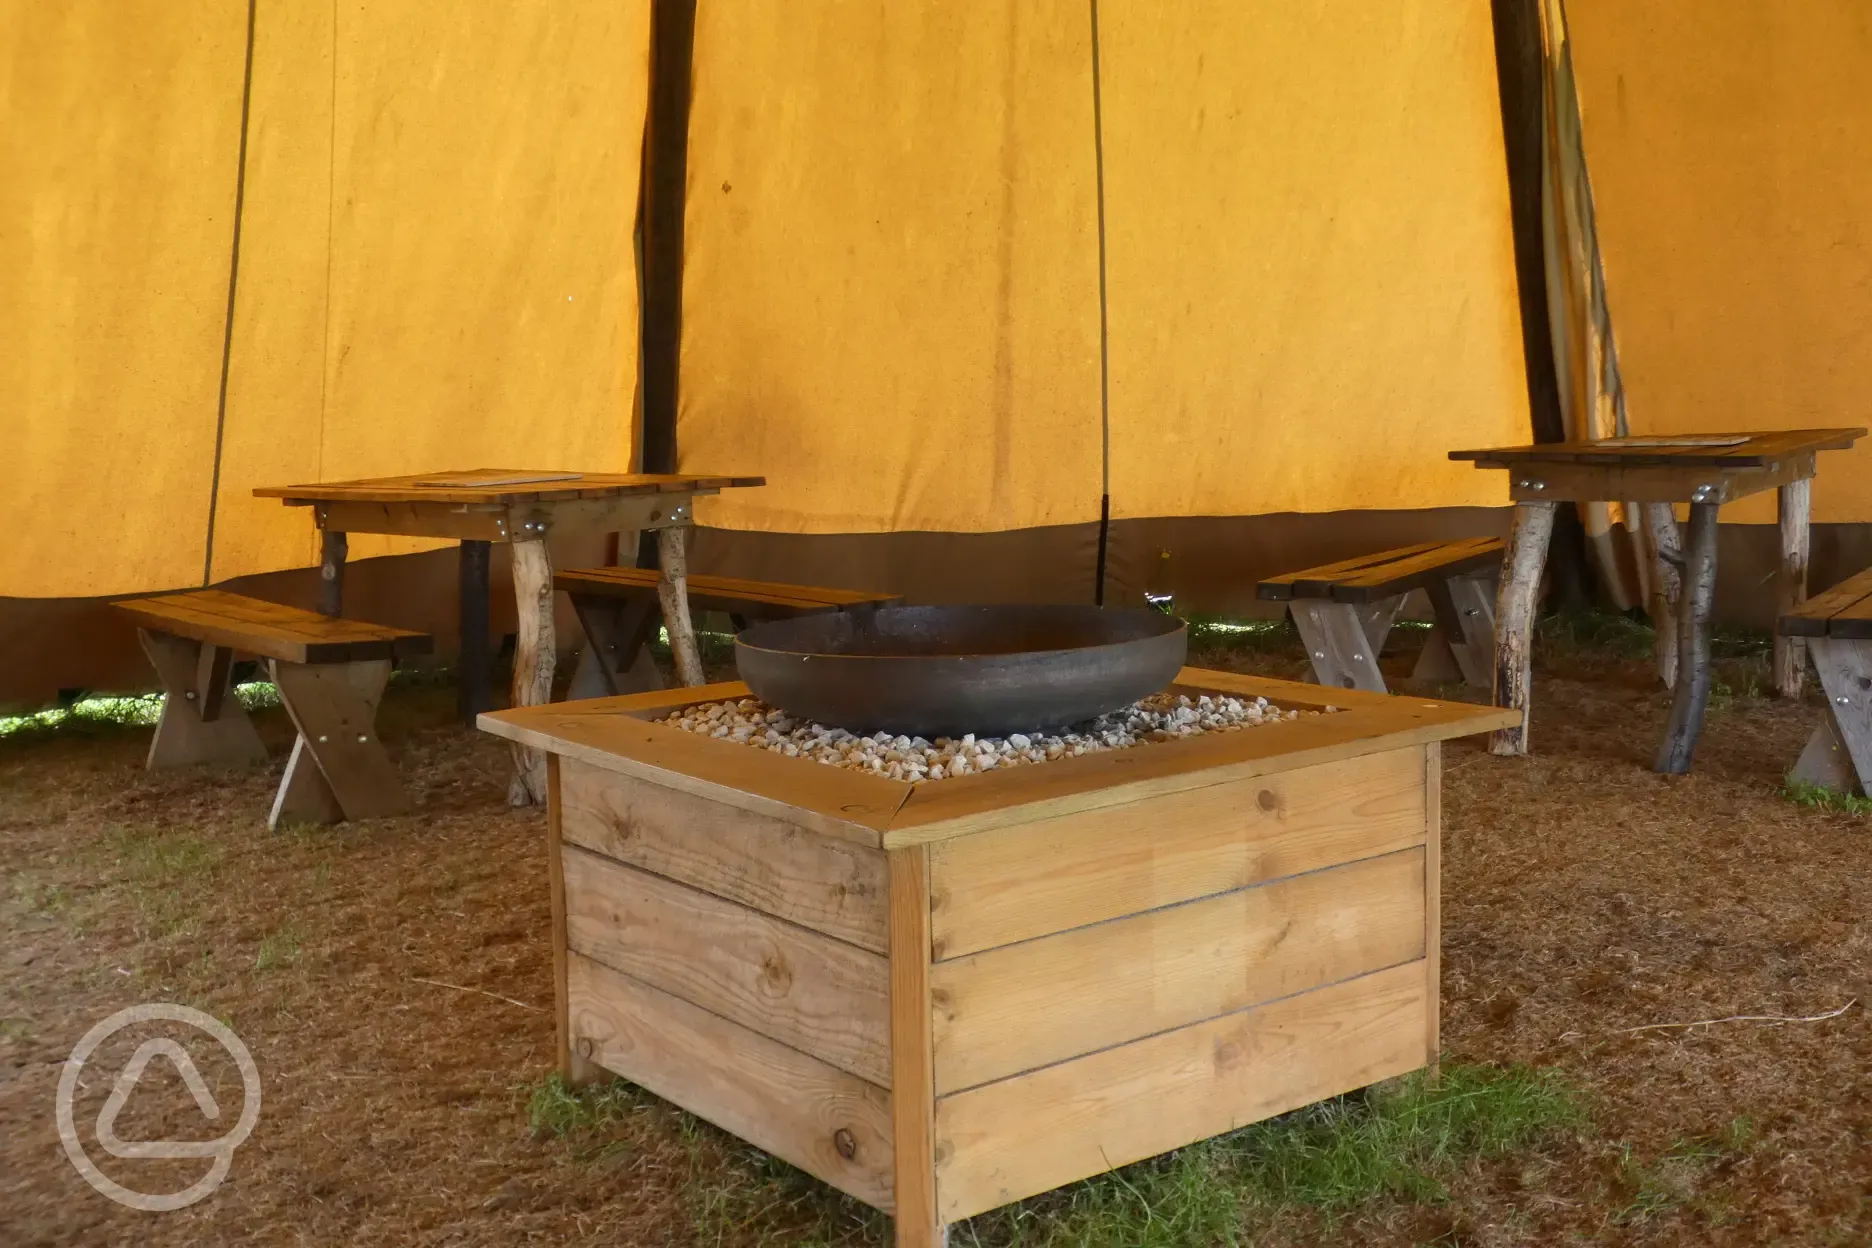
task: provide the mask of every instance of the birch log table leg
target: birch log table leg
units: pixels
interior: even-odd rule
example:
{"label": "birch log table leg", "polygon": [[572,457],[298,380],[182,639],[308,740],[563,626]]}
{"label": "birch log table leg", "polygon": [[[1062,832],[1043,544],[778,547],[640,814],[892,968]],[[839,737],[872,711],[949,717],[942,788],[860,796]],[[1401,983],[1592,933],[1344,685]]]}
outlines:
{"label": "birch log table leg", "polygon": [[706,684],[689,608],[686,579],[685,526],[673,526],[658,530],[658,544],[661,576],[658,587],[659,600],[679,681],[688,688]]}
{"label": "birch log table leg", "polygon": [[1678,664],[1677,618],[1682,595],[1683,558],[1679,533],[1671,503],[1642,503],[1642,517],[1653,558],[1653,588],[1650,610],[1654,631],[1654,656],[1662,682],[1668,689],[1675,686]]}
{"label": "birch log table leg", "polygon": [[1540,582],[1555,521],[1555,502],[1518,502],[1497,598],[1494,686],[1494,704],[1521,712],[1520,725],[1495,731],[1490,737],[1490,752],[1500,756],[1526,755],[1530,693],[1531,640]]}
{"label": "birch log table leg", "polygon": [[343,582],[348,549],[348,537],[344,531],[323,530],[321,546],[320,589],[319,610],[321,614],[334,617],[342,616]]}
{"label": "birch log table leg", "polygon": [[[1781,555],[1779,583],[1780,591],[1780,615],[1798,608],[1806,599],[1810,548],[1811,478],[1782,485],[1778,490],[1778,513]],[[1806,647],[1804,638],[1785,636],[1777,630],[1774,641],[1774,679],[1777,696],[1798,699],[1802,690],[1806,660]]]}
{"label": "birch log table leg", "polygon": [[458,662],[458,715],[463,722],[472,725],[479,713],[492,708],[490,658],[490,573],[491,545],[488,541],[464,540],[459,545],[458,592],[459,657]]}
{"label": "birch log table leg", "polygon": [[1687,774],[1702,725],[1711,685],[1709,625],[1715,587],[1718,503],[1692,503],[1685,561],[1683,594],[1678,613],[1678,671],[1667,733],[1657,758],[1655,770],[1666,774]]}
{"label": "birch log table leg", "polygon": [[[517,626],[511,704],[515,708],[545,704],[550,701],[556,658],[556,641],[553,608],[553,582],[550,558],[544,538],[512,542],[512,568],[517,607]],[[544,804],[548,797],[548,781],[545,757],[539,750],[517,744],[510,746],[516,772],[509,789],[509,805],[516,807]]]}

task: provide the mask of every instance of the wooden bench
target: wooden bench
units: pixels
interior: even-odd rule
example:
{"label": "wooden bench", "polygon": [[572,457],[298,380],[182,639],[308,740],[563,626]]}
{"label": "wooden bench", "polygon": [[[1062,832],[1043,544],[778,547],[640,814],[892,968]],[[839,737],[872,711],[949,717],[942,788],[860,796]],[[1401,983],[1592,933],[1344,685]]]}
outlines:
{"label": "wooden bench", "polygon": [[[662,689],[661,679],[649,657],[647,644],[661,622],[658,570],[632,567],[604,567],[557,572],[553,586],[568,594],[588,638],[567,697],[575,699]],[[692,574],[687,577],[687,599],[692,609],[726,612],[738,632],[751,622],[826,612],[879,606],[898,601],[898,595],[773,583]]]}
{"label": "wooden bench", "polygon": [[1781,615],[1776,628],[1781,637],[1801,640],[1810,654],[1825,696],[1828,712],[1814,732],[1789,778],[1837,790],[1872,795],[1872,569],[1868,569]]}
{"label": "wooden bench", "polygon": [[138,622],[140,639],[165,689],[165,700],[147,761],[150,768],[202,763],[263,762],[267,753],[230,684],[235,652],[262,657],[298,735],[267,822],[271,830],[284,821],[334,822],[403,813],[410,802],[375,732],[374,718],[394,660],[429,652],[433,641],[425,634],[319,614],[218,590],[206,590],[119,602],[115,605]]}
{"label": "wooden bench", "polygon": [[1386,689],[1377,658],[1408,592],[1424,588],[1435,612],[1435,624],[1418,659],[1412,680],[1442,684],[1458,679],[1476,688],[1492,686],[1495,593],[1491,581],[1501,565],[1504,543],[1500,538],[1473,538],[1413,545],[1272,578],[1257,584],[1258,599],[1286,602],[1321,685],[1384,693]]}

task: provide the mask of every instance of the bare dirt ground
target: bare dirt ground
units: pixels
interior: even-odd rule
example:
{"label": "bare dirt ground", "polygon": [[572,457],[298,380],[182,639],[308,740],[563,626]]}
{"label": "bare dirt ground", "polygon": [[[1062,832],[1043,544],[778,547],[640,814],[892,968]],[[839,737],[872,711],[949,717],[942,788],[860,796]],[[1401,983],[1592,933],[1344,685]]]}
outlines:
{"label": "bare dirt ground", "polygon": [[[505,748],[450,722],[451,690],[417,686],[392,690],[382,731],[420,809],[408,818],[268,835],[262,822],[291,732],[278,711],[258,716],[277,761],[247,772],[144,772],[147,728],[37,734],[0,742],[0,1245],[497,1244],[711,1245],[887,1243],[887,1224],[648,1096],[620,1097],[602,1128],[569,1140],[530,1131],[526,1103],[551,1068],[552,1018],[542,814],[507,810]],[[1443,1019],[1449,1059],[1557,1068],[1587,1108],[1588,1125],[1460,1173],[1443,1203],[1378,1202],[1335,1224],[1303,1211],[1242,1227],[1241,1242],[1263,1244],[1872,1244],[1872,921],[1872,818],[1795,806],[1778,788],[1821,708],[1719,694],[1691,777],[1667,780],[1648,769],[1668,703],[1641,661],[1552,646],[1539,658],[1532,758],[1496,760],[1471,741],[1446,746]],[[228,1021],[254,1052],[265,1091],[259,1123],[218,1193],[180,1213],[132,1213],[99,1197],[69,1165],[54,1130],[54,1087],[74,1041],[113,1010],[152,999],[192,1004]],[[120,1135],[209,1134],[180,1079],[152,1075],[124,1114]],[[192,1182],[204,1162],[107,1161],[106,1171],[162,1191]],[[1235,651],[1211,663],[1293,676],[1296,653]],[[1739,1015],[1815,1016],[1858,1002],[1826,1022],[1645,1028]],[[75,1117],[94,1122],[114,1074],[87,1079]],[[241,1103],[232,1064],[203,1071],[224,1106]],[[958,1244],[1018,1242],[1005,1221],[987,1238],[958,1227]],[[108,1042],[93,1062],[114,1072],[127,1056]],[[1021,1241],[1046,1243],[1043,1205]]]}

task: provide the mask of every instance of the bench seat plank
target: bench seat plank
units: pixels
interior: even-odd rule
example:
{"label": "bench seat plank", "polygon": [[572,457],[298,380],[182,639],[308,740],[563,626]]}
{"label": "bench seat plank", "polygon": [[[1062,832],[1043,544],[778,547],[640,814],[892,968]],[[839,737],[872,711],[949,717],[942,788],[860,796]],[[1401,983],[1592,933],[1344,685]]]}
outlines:
{"label": "bench seat plank", "polygon": [[1262,600],[1285,601],[1298,597],[1329,595],[1331,586],[1340,578],[1375,567],[1386,566],[1401,558],[1437,549],[1442,543],[1427,542],[1392,550],[1363,555],[1333,563],[1265,579],[1257,584],[1257,597]]}
{"label": "bench seat plank", "polygon": [[1830,637],[1848,639],[1872,639],[1872,568],[1854,576],[1785,613],[1779,618],[1777,628],[1784,637]]}
{"label": "bench seat plank", "polygon": [[[812,587],[691,574],[687,579],[688,597],[693,608],[742,614],[750,606],[772,608],[775,614],[801,614],[871,605],[883,605],[897,601],[898,596],[867,591]],[[555,574],[554,587],[573,596],[626,599],[655,595],[660,574],[654,569],[627,567],[564,570]]]}
{"label": "bench seat plank", "polygon": [[1466,575],[1499,565],[1505,543],[1500,537],[1483,537],[1440,543],[1436,548],[1405,557],[1386,565],[1376,566],[1339,580],[1330,590],[1334,601],[1364,603],[1401,594],[1439,580]]}
{"label": "bench seat plank", "polygon": [[433,641],[427,634],[359,621],[337,618],[219,590],[211,589],[117,602],[116,606],[146,628],[285,662],[302,664],[400,658],[429,653]]}
{"label": "bench seat plank", "polygon": [[1301,598],[1325,598],[1352,604],[1371,604],[1447,578],[1471,574],[1499,564],[1504,547],[1502,538],[1480,537],[1416,544],[1266,579],[1257,584],[1258,599],[1283,602]]}

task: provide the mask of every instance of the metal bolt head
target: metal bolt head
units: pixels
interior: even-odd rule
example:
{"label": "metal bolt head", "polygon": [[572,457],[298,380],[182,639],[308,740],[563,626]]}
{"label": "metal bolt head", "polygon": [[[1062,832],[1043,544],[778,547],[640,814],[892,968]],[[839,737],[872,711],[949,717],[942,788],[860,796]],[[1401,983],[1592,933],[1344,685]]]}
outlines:
{"label": "metal bolt head", "polygon": [[362,744],[367,743],[369,739],[367,735],[363,734],[359,734],[357,738],[358,743]]}
{"label": "metal bolt head", "polygon": [[328,740],[327,736],[321,735],[318,739],[320,743],[326,743]]}
{"label": "metal bolt head", "polygon": [[184,696],[185,700],[195,700],[197,696],[196,692],[192,690],[188,691],[185,691]]}
{"label": "metal bolt head", "polygon": [[1357,654],[1353,655],[1354,661],[1364,662],[1364,657],[1366,657],[1361,654]]}
{"label": "metal bolt head", "polygon": [[1842,695],[1836,698],[1836,703],[1843,705],[1849,704],[1849,697]]}

